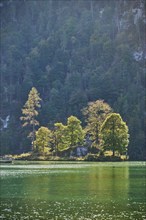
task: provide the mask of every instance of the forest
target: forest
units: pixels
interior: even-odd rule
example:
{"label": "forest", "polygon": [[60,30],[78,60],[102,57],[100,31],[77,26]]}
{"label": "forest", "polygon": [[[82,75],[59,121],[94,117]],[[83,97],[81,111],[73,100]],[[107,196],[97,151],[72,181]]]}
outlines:
{"label": "forest", "polygon": [[27,136],[28,130],[23,128],[20,118],[22,115],[22,109],[28,98],[28,94],[32,87],[35,87],[39,93],[42,101],[37,120],[38,120],[40,125],[52,129],[54,124],[58,122],[65,124],[68,117],[72,115],[82,121],[82,126],[86,127],[86,121],[82,111],[89,103],[98,100],[103,100],[110,105],[114,112],[119,113],[128,126],[130,136],[128,148],[129,160],[142,160],[146,159],[146,110],[145,106],[146,96],[146,70],[145,66],[146,58],[146,18],[145,14],[146,2],[142,0],[127,1],[123,0],[57,0],[0,0],[1,32],[1,74],[0,81],[1,85],[0,92],[0,109],[1,155],[8,154],[18,154],[31,151],[31,143]]}

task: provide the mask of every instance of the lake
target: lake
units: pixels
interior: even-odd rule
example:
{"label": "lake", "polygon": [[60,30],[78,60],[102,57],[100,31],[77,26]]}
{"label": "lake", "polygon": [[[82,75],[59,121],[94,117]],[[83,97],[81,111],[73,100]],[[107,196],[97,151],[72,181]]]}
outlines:
{"label": "lake", "polygon": [[1,202],[0,209],[0,219],[13,220],[48,220],[95,220],[93,219],[102,220],[134,220],[146,220],[146,162],[108,162],[104,163],[97,162],[93,163],[87,162],[32,162],[28,163],[24,162],[18,162],[18,164],[2,164],[0,167],[0,174],[1,178],[0,187]]}

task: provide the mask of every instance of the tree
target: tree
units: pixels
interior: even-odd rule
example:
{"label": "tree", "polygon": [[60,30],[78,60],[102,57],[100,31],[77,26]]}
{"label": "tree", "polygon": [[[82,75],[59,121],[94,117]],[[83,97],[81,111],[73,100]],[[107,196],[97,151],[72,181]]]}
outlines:
{"label": "tree", "polygon": [[101,125],[105,119],[107,115],[111,112],[112,112],[112,108],[106,103],[102,100],[98,100],[94,102],[89,102],[87,107],[85,107],[82,111],[82,112],[85,117],[86,122],[87,122],[86,131],[90,136],[91,141],[92,139],[92,146],[97,147],[97,146],[99,147],[100,142],[99,137],[99,133]]}
{"label": "tree", "polygon": [[44,152],[45,148],[48,148],[49,146],[49,141],[50,143],[52,138],[52,134],[51,130],[50,130],[46,127],[42,127],[44,126],[40,127],[36,133],[36,139],[34,143],[35,147],[36,147],[36,151],[39,152],[45,153]]}
{"label": "tree", "polygon": [[78,118],[74,116],[70,116],[67,121],[67,125],[63,125],[62,123],[56,123],[54,124],[53,139],[53,143],[56,154],[57,155],[59,151],[63,151],[70,148],[72,150],[79,145],[83,144],[85,133],[82,128],[81,123],[81,122]]}
{"label": "tree", "polygon": [[67,121],[67,130],[66,139],[68,143],[68,146],[72,149],[73,149],[78,146],[78,145],[83,144],[85,133],[83,129],[82,130],[81,122],[78,118],[74,116],[70,116]]}
{"label": "tree", "polygon": [[116,151],[120,153],[121,154],[126,152],[129,141],[129,139],[128,128],[126,124],[122,119],[120,115],[120,114],[115,113],[111,113],[105,120],[102,125],[101,127],[101,131],[100,132],[103,143],[103,147],[104,151],[109,150],[110,150],[113,152],[113,156],[115,156],[115,153]]}
{"label": "tree", "polygon": [[22,110],[22,112],[23,116],[20,119],[24,122],[22,126],[24,127],[26,126],[30,127],[31,131],[28,136],[30,139],[31,137],[32,143],[32,149],[34,150],[35,131],[35,127],[40,124],[39,123],[36,119],[37,115],[38,117],[38,113],[37,109],[41,107],[40,103],[41,99],[39,96],[39,94],[35,87],[33,87],[30,91],[28,97],[28,99],[25,104]]}
{"label": "tree", "polygon": [[54,149],[57,157],[58,151],[62,151],[65,150],[68,146],[66,139],[66,129],[67,127],[61,123],[55,123],[54,126],[53,137],[53,141]]}

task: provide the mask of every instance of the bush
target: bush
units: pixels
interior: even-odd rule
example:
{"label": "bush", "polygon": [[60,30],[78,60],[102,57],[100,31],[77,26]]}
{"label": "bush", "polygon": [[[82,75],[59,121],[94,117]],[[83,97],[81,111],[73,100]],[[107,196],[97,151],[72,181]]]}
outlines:
{"label": "bush", "polygon": [[91,153],[87,154],[87,156],[85,157],[85,161],[91,161],[104,162],[104,161],[107,162],[107,161],[109,162],[113,162],[116,161],[114,162],[122,161],[122,159],[120,157],[116,156],[112,157],[114,156],[108,156],[100,155],[100,156],[96,154],[92,154]]}
{"label": "bush", "polygon": [[99,156],[97,154],[93,154],[89,153],[85,156],[85,161],[97,161]]}

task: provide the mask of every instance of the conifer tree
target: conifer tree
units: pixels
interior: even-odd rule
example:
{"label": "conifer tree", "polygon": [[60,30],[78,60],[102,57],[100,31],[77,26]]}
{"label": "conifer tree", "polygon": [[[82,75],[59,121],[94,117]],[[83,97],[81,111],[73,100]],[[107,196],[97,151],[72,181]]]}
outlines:
{"label": "conifer tree", "polygon": [[28,99],[25,104],[22,110],[22,115],[24,115],[20,118],[23,122],[23,127],[28,126],[30,128],[30,132],[28,136],[32,141],[32,150],[34,150],[35,131],[36,126],[40,124],[39,123],[36,119],[37,115],[38,117],[38,113],[37,109],[41,107],[40,103],[41,99],[37,90],[34,86],[29,93],[28,98]]}

